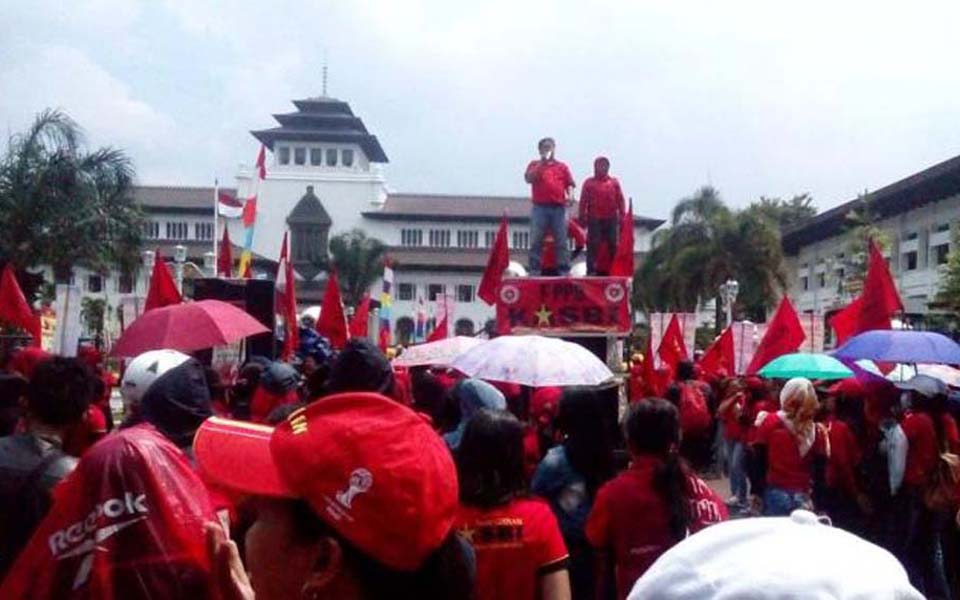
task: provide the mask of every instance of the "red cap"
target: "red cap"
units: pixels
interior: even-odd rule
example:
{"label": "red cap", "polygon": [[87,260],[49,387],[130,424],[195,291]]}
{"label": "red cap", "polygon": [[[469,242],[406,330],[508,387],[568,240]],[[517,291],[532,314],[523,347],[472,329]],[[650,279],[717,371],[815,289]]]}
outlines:
{"label": "red cap", "polygon": [[767,385],[765,381],[759,377],[755,376],[749,376],[744,379],[745,386],[751,390],[767,390]]}
{"label": "red cap", "polygon": [[856,398],[863,397],[865,393],[864,387],[858,379],[851,377],[839,381],[833,385],[828,389],[828,393],[832,395],[842,396],[848,398]]}
{"label": "red cap", "polygon": [[371,557],[396,570],[415,571],[450,533],[458,508],[458,482],[453,460],[443,440],[413,411],[379,394],[350,392],[329,396],[298,410],[276,428],[213,417],[204,422],[196,436],[194,447],[201,474],[216,485],[251,494],[305,499],[330,527]]}

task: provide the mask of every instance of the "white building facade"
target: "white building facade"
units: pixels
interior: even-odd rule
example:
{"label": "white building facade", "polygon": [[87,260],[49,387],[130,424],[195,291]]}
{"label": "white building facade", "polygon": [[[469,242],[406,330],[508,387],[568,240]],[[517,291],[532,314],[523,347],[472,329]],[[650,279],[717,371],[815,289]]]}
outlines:
{"label": "white building facade", "polygon": [[[253,270],[256,277],[273,279],[285,231],[290,237],[292,259],[297,275],[298,302],[303,307],[320,303],[329,262],[328,244],[331,237],[357,228],[385,243],[395,272],[391,328],[398,342],[412,341],[410,332],[420,312],[430,321],[445,298],[452,311],[451,326],[459,333],[472,334],[494,317],[494,309],[477,298],[477,288],[503,214],[508,216],[511,259],[525,266],[530,242],[528,197],[508,197],[391,193],[382,168],[388,159],[379,142],[344,101],[328,98],[294,100],[295,112],[274,115],[279,127],[251,132],[266,148],[266,178],[260,179],[253,165],[240,165],[235,187],[219,189],[242,200],[257,197],[257,215],[252,238]],[[216,190],[212,187],[136,186],[132,192],[146,214],[144,250],[158,250],[187,279],[214,274],[213,251],[224,227],[228,227],[237,260],[247,232],[240,219],[214,218]],[[103,296],[112,310],[121,305],[139,303],[145,295],[150,269],[143,269],[138,277],[128,280],[115,275],[90,274],[78,269],[74,276],[85,294]],[[652,231],[664,221],[635,216],[635,252],[638,256],[648,251]],[[186,260],[179,267],[173,260],[177,246],[185,247]],[[371,296],[378,299],[381,281],[371,285]]]}
{"label": "white building facade", "polygon": [[[884,232],[889,243],[884,251],[905,307],[906,317],[919,322],[931,312],[930,304],[936,296],[948,254],[952,249],[951,233],[960,223],[960,155],[869,194],[869,205],[876,218],[874,225]],[[847,216],[862,205],[858,198],[818,215],[802,226],[784,233],[783,242],[790,282],[789,292],[799,310],[821,314],[826,318],[850,302],[860,289],[846,285],[851,271],[851,262],[862,257],[851,256],[851,223]]]}

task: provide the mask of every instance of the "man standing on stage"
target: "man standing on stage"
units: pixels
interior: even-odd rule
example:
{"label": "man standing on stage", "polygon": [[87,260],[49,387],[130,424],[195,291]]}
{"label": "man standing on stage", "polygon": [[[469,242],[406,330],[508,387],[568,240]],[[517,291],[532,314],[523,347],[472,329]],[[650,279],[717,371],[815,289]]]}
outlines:
{"label": "man standing on stage", "polygon": [[609,175],[609,159],[601,156],[594,160],[594,176],[587,179],[583,184],[579,208],[579,220],[581,225],[587,227],[587,267],[588,275],[608,276],[613,258],[616,252],[619,230],[625,209],[624,197],[617,179]]}
{"label": "man standing on stage", "polygon": [[540,159],[532,161],[528,166],[525,173],[525,180],[531,184],[532,199],[530,252],[529,257],[529,271],[531,275],[540,275],[544,238],[547,232],[551,232],[555,241],[558,275],[565,276],[569,274],[569,250],[567,246],[567,230],[566,207],[576,185],[567,166],[554,158],[555,146],[554,140],[548,137],[540,140],[538,144]]}

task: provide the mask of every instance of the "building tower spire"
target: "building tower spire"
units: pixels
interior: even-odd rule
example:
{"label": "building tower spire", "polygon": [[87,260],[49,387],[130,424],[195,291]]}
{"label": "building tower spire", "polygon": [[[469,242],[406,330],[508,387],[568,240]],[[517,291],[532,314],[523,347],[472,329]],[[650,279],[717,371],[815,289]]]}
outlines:
{"label": "building tower spire", "polygon": [[328,70],[327,57],[327,52],[328,51],[324,50],[324,56],[322,70],[322,96],[327,97]]}

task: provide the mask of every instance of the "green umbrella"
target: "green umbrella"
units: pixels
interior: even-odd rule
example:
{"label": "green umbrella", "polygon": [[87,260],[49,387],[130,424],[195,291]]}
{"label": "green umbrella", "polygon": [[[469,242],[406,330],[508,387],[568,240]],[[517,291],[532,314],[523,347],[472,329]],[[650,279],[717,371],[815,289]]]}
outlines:
{"label": "green umbrella", "polygon": [[853,376],[853,372],[838,360],[825,354],[793,353],[778,357],[761,368],[758,374],[763,377],[771,379],[789,379],[795,377],[803,377],[813,380],[833,380],[847,378]]}

